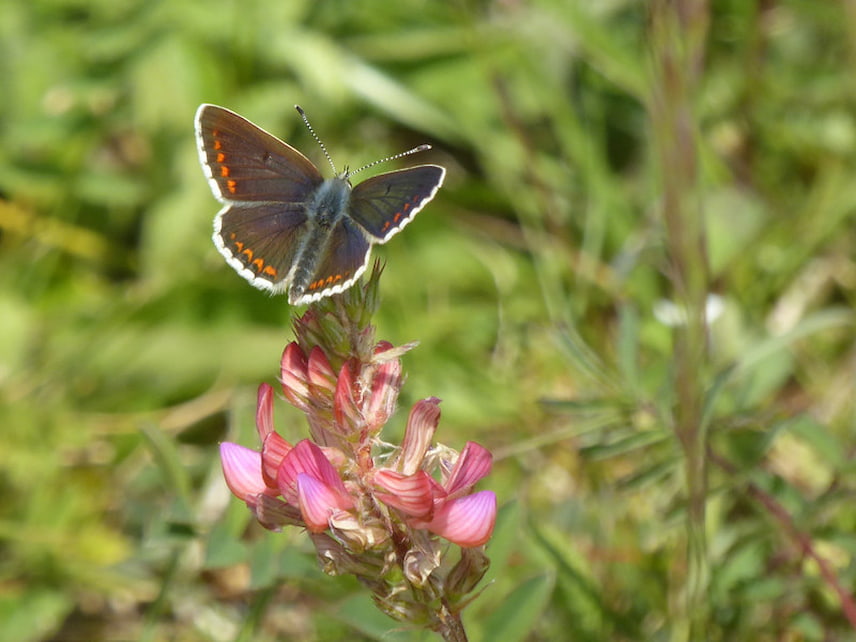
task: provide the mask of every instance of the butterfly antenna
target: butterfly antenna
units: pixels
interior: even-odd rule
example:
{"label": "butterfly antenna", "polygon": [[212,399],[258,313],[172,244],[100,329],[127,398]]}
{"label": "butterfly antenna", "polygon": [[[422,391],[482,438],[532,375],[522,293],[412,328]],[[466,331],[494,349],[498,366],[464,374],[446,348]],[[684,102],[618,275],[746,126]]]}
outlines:
{"label": "butterfly antenna", "polygon": [[328,152],[326,147],[314,130],[309,122],[307,117],[303,109],[299,105],[295,105],[295,108],[313,137],[319,145],[333,170],[334,174],[338,174],[331,157]]}
{"label": "butterfly antenna", "polygon": [[409,150],[384,158],[374,161],[363,166],[356,170],[348,172],[348,177],[379,164],[394,160],[416,153],[429,150],[431,149],[431,145],[427,144],[423,144]]}

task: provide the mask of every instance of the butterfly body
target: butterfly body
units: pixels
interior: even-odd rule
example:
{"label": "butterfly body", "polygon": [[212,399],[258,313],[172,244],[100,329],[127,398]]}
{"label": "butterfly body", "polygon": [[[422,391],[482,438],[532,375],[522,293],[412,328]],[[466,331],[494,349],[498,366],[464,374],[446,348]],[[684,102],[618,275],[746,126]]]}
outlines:
{"label": "butterfly body", "polygon": [[384,244],[414,218],[415,214],[437,193],[446,172],[437,165],[423,165],[377,175],[351,187],[348,171],[324,180],[317,168],[300,152],[231,111],[212,105],[201,105],[195,118],[200,160],[214,194],[223,204],[214,221],[214,243],[230,265],[254,286],[274,293],[287,292],[290,304],[305,304],[349,288],[367,267],[372,244]]}
{"label": "butterfly body", "polygon": [[[324,180],[313,193],[305,208],[309,228],[303,238],[289,283],[290,296],[298,300],[313,284],[312,276],[317,270],[319,259],[326,253],[332,251],[329,245],[337,226],[343,226],[346,233],[351,235],[359,233],[345,220],[351,187],[345,175]],[[333,283],[339,282],[346,278],[347,274],[332,274]]]}

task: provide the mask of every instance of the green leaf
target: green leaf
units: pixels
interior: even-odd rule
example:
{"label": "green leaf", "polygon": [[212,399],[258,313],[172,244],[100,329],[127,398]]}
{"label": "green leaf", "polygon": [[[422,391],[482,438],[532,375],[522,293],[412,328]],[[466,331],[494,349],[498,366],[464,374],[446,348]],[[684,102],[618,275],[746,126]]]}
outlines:
{"label": "green leaf", "polygon": [[39,589],[23,593],[7,592],[0,600],[0,639],[26,642],[50,639],[74,605],[69,595],[58,592]]}
{"label": "green leaf", "polygon": [[554,588],[555,574],[547,572],[533,577],[517,585],[488,617],[484,623],[481,635],[482,640],[503,640],[503,642],[513,642],[527,639],[535,628],[535,624],[542,616]]}
{"label": "green leaf", "polygon": [[360,593],[338,603],[332,613],[333,617],[348,624],[370,638],[381,642],[385,640],[392,640],[393,642],[415,640],[413,641],[436,639],[434,634],[422,632],[411,628],[388,617],[377,608],[367,593]]}

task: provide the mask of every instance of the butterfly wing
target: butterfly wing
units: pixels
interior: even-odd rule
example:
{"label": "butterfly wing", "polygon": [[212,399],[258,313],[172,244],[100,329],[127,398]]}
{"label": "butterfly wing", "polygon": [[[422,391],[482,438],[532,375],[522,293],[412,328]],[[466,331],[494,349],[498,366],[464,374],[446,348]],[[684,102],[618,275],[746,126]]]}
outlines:
{"label": "butterfly wing", "polygon": [[369,258],[371,244],[362,231],[346,217],[342,217],[333,227],[320,255],[311,272],[305,279],[296,275],[289,292],[289,302],[293,305],[305,304],[327,296],[345,291],[359,278],[366,268]]}
{"label": "butterfly wing", "polygon": [[307,227],[305,204],[323,180],[316,167],[298,151],[235,113],[215,105],[201,105],[196,114],[196,131],[200,160],[214,195],[225,204],[215,218],[213,239],[217,248],[235,270],[257,288],[280,292],[287,288],[298,251]]}
{"label": "butterfly wing", "polygon": [[255,287],[277,293],[284,291],[292,277],[292,269],[308,225],[304,210],[287,203],[231,203],[224,206],[215,218],[213,239],[217,248],[235,270]]}
{"label": "butterfly wing", "polygon": [[406,226],[421,209],[432,199],[443,182],[446,169],[435,165],[423,165],[377,175],[360,183],[352,190],[349,208],[349,214],[354,221],[360,225],[375,243],[384,243]]}
{"label": "butterfly wing", "polygon": [[196,113],[196,131],[200,160],[215,196],[223,202],[303,202],[323,180],[317,168],[300,152],[233,112],[218,106],[202,104]]}

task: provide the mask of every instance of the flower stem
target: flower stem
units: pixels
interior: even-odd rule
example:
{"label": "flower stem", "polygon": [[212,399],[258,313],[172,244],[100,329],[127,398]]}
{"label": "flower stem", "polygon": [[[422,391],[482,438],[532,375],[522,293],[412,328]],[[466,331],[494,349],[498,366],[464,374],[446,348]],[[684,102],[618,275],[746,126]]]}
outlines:
{"label": "flower stem", "polygon": [[447,642],[467,642],[468,639],[459,612],[453,612],[449,607],[446,600],[442,600],[440,609],[438,614],[438,618],[441,623],[441,627],[438,631]]}

